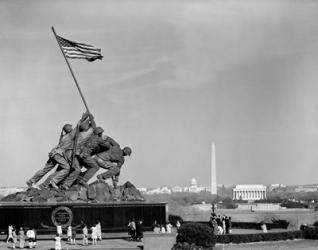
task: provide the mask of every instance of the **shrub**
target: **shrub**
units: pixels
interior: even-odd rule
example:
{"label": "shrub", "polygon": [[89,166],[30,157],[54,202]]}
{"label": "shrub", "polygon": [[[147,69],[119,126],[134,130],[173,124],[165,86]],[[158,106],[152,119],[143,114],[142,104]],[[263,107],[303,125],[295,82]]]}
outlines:
{"label": "shrub", "polygon": [[288,227],[289,223],[287,220],[278,219],[272,218],[273,226],[272,224],[271,228],[284,228],[286,229]]}
{"label": "shrub", "polygon": [[168,221],[174,226],[176,226],[177,219],[180,223],[181,224],[184,222],[182,217],[178,215],[175,215],[171,214],[168,216]]}
{"label": "shrub", "polygon": [[304,238],[307,239],[313,239],[317,240],[318,238],[318,228],[316,227],[301,226],[301,230],[303,231]]}
{"label": "shrub", "polygon": [[318,221],[316,221],[316,223],[315,221],[313,225],[316,227],[318,227]]}
{"label": "shrub", "polygon": [[214,234],[212,229],[208,226],[200,223],[186,223],[188,224],[183,224],[180,228],[178,232],[177,243],[187,243],[191,245],[192,244],[198,247],[208,248],[208,249],[213,247],[214,246],[216,242],[216,238]]}
{"label": "shrub", "polygon": [[273,241],[290,240],[298,238],[303,238],[303,236],[302,231],[298,230],[298,231],[281,232],[273,233],[266,233],[246,234],[235,234],[221,235],[217,235],[217,240],[216,238],[217,243],[237,243],[235,244],[244,243],[254,242],[267,241]]}

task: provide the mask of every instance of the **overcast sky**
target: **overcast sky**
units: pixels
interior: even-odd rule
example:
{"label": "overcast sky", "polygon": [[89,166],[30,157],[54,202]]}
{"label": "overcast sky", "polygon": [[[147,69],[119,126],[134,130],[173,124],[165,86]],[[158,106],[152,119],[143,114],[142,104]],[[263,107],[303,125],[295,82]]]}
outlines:
{"label": "overcast sky", "polygon": [[211,141],[216,143],[217,182],[225,185],[282,183],[287,184],[318,183],[318,2],[313,0],[265,0],[157,1],[151,0],[103,1],[93,0],[89,1],[5,0],[0,2],[0,73],[1,77],[0,94],[0,128],[1,186],[24,186],[26,180],[45,164],[48,152],[57,144],[61,127],[66,123],[76,124],[85,109],[51,30],[52,24],[59,35],[71,40],[91,44],[101,48],[104,56],[102,61],[88,62],[84,60],[70,60],[91,112],[95,115],[96,122],[105,129],[105,133],[117,140],[123,146],[130,145],[133,153],[122,169],[120,183],[130,181],[138,187],[179,186],[189,185],[191,178],[196,178],[199,185],[210,185]]}

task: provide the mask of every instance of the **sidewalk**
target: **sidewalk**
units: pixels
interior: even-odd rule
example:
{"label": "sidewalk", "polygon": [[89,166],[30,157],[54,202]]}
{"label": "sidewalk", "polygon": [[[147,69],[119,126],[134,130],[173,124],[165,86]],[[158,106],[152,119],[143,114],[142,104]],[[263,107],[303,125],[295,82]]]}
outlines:
{"label": "sidewalk", "polygon": [[[97,245],[91,245],[91,243],[88,244],[90,245],[82,245],[82,240],[78,239],[75,245],[72,245],[65,241],[62,241],[62,249],[65,250],[84,250],[88,249],[93,250],[97,249],[116,250],[138,250],[142,249],[143,244],[142,242],[138,242],[130,241],[123,239],[105,239],[101,241],[98,241]],[[46,250],[55,249],[55,241],[53,240],[38,240],[37,245],[34,249],[39,250]],[[12,244],[8,244],[4,241],[0,241],[0,248],[1,250],[6,249],[12,249]],[[26,242],[24,249],[29,249],[28,247],[28,243]],[[16,249],[20,249],[18,247],[18,242],[16,245]]]}

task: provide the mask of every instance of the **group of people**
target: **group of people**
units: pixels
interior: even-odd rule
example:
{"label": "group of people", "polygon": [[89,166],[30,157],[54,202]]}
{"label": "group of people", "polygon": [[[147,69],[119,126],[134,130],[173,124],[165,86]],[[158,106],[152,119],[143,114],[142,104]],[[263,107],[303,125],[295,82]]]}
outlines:
{"label": "group of people", "polygon": [[210,217],[209,225],[210,223],[210,225],[213,229],[215,235],[226,234],[232,233],[231,232],[231,217],[225,215],[221,216],[222,215],[217,215],[214,213],[212,213]]}
{"label": "group of people", "polygon": [[[82,245],[85,246],[89,245],[89,237],[91,240],[91,244],[93,245],[97,245],[97,240],[101,241],[102,239],[102,235],[101,224],[102,223],[98,222],[96,224],[91,226],[90,228],[85,224],[82,228]],[[57,225],[57,233],[55,237],[55,250],[61,250],[62,248],[62,240],[63,234],[62,227],[61,225]],[[76,243],[76,228],[69,225],[67,228],[67,240],[70,244],[75,245]]]}
{"label": "group of people", "polygon": [[8,228],[8,234],[7,241],[5,241],[9,244],[12,244],[12,248],[15,249],[17,244],[18,244],[19,248],[23,249],[25,247],[25,243],[26,241],[28,242],[28,246],[30,249],[35,247],[37,243],[36,236],[36,230],[34,229],[28,228],[26,231],[22,226],[18,231],[11,225],[9,225]]}
{"label": "group of people", "polygon": [[125,156],[130,156],[132,152],[130,147],[121,148],[119,143],[112,138],[104,134],[104,129],[101,127],[97,127],[93,115],[86,111],[74,129],[71,124],[65,124],[62,129],[60,136],[58,145],[49,152],[49,158],[44,167],[35,173],[33,177],[29,179],[26,183],[30,187],[37,183],[48,173],[57,166],[56,171],[47,178],[39,187],[43,189],[48,187],[52,187],[56,189],[60,188],[66,190],[70,188],[74,184],[81,184],[87,186],[87,183],[100,168],[106,169],[106,172],[97,176],[98,180],[101,181],[111,178],[114,188],[117,188],[118,178],[119,180],[120,170],[125,161]]}
{"label": "group of people", "polygon": [[129,235],[131,240],[136,241],[141,241],[143,237],[143,230],[144,232],[143,226],[143,222],[144,221],[140,220],[135,221],[135,219],[130,219],[128,223],[128,235]]}
{"label": "group of people", "polygon": [[172,227],[173,227],[171,223],[169,222],[166,224],[158,224],[156,220],[155,220],[153,224],[153,232],[156,233],[172,233]]}

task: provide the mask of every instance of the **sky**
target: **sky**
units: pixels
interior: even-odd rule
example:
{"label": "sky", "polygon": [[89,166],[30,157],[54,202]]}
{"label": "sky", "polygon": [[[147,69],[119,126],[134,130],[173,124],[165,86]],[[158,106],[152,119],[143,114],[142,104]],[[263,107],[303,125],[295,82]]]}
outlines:
{"label": "sky", "polygon": [[85,109],[51,29],[53,25],[58,34],[68,39],[93,45],[102,49],[103,59],[93,62],[82,60],[69,60],[90,109],[98,125],[103,127],[106,134],[118,141],[122,146],[130,146],[133,152],[122,167],[120,183],[129,181],[138,187],[187,186],[192,178],[196,178],[198,185],[210,186],[211,142],[216,144],[217,182],[224,185],[284,183],[288,185],[318,183],[318,2],[313,0],[300,1],[296,0],[223,0],[198,1],[180,0],[163,1],[157,0],[90,1],[78,0],[58,1],[38,0],[2,0],[0,4],[0,128],[1,186],[22,186],[35,172],[43,167],[48,158],[48,152],[57,144],[61,128],[66,123],[76,124]]}

